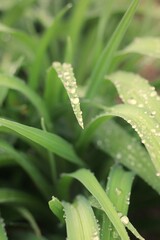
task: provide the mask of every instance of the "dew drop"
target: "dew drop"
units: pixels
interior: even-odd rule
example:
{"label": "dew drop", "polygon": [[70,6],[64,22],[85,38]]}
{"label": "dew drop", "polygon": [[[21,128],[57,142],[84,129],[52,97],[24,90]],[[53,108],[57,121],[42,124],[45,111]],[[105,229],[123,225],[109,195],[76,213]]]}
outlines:
{"label": "dew drop", "polygon": [[74,104],[78,104],[79,103],[79,99],[77,98],[71,98],[71,102]]}
{"label": "dew drop", "polygon": [[117,195],[119,196],[122,192],[119,188],[116,188],[115,190]]}
{"label": "dew drop", "polygon": [[160,177],[160,172],[156,173],[156,176],[159,177]]}
{"label": "dew drop", "polygon": [[156,96],[157,92],[156,94],[156,91],[152,91],[150,95],[152,97]]}
{"label": "dew drop", "polygon": [[122,157],[121,153],[117,153],[116,157],[117,159],[121,159]]}
{"label": "dew drop", "polygon": [[122,223],[126,225],[129,223],[129,220],[127,216],[122,216],[121,219]]}
{"label": "dew drop", "polygon": [[137,104],[137,101],[135,99],[131,98],[129,100],[128,98],[128,103],[133,105]]}

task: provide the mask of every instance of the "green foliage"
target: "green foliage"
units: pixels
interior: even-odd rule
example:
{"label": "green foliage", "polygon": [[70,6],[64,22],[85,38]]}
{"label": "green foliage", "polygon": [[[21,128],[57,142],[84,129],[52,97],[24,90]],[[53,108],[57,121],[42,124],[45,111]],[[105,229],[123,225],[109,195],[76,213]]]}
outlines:
{"label": "green foliage", "polygon": [[[69,240],[130,240],[128,230],[138,239],[143,240],[141,233],[148,239],[154,239],[149,236],[149,232],[159,231],[158,220],[152,213],[147,220],[141,213],[145,207],[145,213],[158,212],[157,201],[159,204],[160,182],[160,145],[159,140],[160,134],[159,85],[159,24],[158,24],[160,5],[155,1],[146,0],[146,4],[138,0],[121,0],[117,1],[105,0],[73,0],[68,4],[63,0],[22,0],[7,0],[0,3],[0,56],[1,60],[0,75],[0,177],[0,240],[10,239],[15,240],[61,240],[65,238]],[[138,211],[142,216],[139,221]],[[133,195],[130,194],[133,185]],[[154,80],[151,84],[148,80]],[[72,180],[77,179],[80,183]],[[107,176],[108,180],[105,188]]]}

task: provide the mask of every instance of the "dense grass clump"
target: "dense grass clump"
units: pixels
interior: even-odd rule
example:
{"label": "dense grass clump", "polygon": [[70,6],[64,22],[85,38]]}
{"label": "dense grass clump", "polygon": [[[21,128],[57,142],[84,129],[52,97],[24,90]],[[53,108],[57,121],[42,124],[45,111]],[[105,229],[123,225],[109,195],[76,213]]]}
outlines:
{"label": "dense grass clump", "polygon": [[160,87],[160,73],[159,69],[160,47],[159,29],[160,7],[158,1],[121,0],[117,1],[111,0],[74,0],[69,3],[62,0],[2,0],[0,4],[0,55],[1,59],[0,72],[0,212],[0,240],[103,240],[114,240],[145,239],[156,240],[160,238],[159,227],[160,161],[160,98],[158,94]]}

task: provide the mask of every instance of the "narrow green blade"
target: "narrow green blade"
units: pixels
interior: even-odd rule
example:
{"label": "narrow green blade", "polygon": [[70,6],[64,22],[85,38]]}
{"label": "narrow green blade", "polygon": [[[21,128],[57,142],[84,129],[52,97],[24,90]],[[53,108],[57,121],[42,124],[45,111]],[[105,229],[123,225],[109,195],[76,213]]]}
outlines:
{"label": "narrow green blade", "polygon": [[66,141],[62,138],[57,135],[50,133],[44,131],[36,128],[31,127],[15,122],[0,118],[0,125],[12,131],[13,132],[17,133],[26,138],[40,145],[50,151],[71,162],[80,165],[84,165],[74,151],[73,147]]}
{"label": "narrow green blade", "polygon": [[81,169],[74,173],[64,175],[75,178],[83,184],[93,196],[94,196],[101,206],[101,207],[108,217],[116,229],[118,233],[123,240],[129,240],[128,234],[127,233],[121,221],[120,220],[118,215],[114,208],[113,204],[111,202],[107,196],[105,192],[100,185],[97,180],[94,176],[90,171],[85,169]]}

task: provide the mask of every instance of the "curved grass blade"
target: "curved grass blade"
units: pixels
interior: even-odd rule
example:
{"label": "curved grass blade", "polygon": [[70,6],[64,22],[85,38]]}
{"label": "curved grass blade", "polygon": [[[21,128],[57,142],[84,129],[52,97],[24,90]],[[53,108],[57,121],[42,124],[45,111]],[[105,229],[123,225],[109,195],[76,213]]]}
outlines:
{"label": "curved grass blade", "polygon": [[4,204],[14,206],[24,206],[28,208],[34,212],[40,213],[39,212],[40,208],[41,210],[41,214],[44,214],[45,217],[46,215],[44,207],[39,200],[35,198],[31,195],[25,192],[20,191],[18,190],[7,188],[0,188],[0,204]]}
{"label": "curved grass blade", "polygon": [[129,221],[129,220],[126,216],[122,216],[124,217],[121,217],[121,221],[125,224],[126,228],[128,228],[128,230],[130,230],[134,236],[138,239],[143,240],[145,240],[138,232],[135,228]]}
{"label": "curved grass blade", "polygon": [[0,107],[2,107],[4,101],[8,93],[8,89],[4,87],[3,86],[0,90]]}
{"label": "curved grass blade", "polygon": [[[86,12],[88,7],[91,2],[91,0],[82,0],[77,2],[76,2],[74,6],[72,15],[70,19],[69,31],[69,35],[71,39],[72,43],[72,54],[76,54],[75,53],[77,47],[78,41],[85,18]],[[71,55],[70,59],[73,60],[73,56]]]}
{"label": "curved grass blade", "polygon": [[23,168],[27,173],[33,181],[37,187],[42,193],[45,197],[48,197],[50,195],[51,191],[51,189],[48,182],[46,180],[38,170],[36,166],[33,165],[31,161],[25,154],[21,153],[19,153],[7,143],[1,140],[0,141],[0,151],[3,151],[3,153],[7,153],[10,158],[11,158],[13,162],[15,162]]}
{"label": "curved grass blade", "polygon": [[47,76],[45,82],[44,100],[47,108],[51,116],[52,114],[53,116],[55,109],[55,108],[60,102],[60,97],[62,85],[58,78],[57,73],[53,67],[50,67],[47,72]]}
{"label": "curved grass blade", "polygon": [[156,174],[158,178],[160,175],[160,158],[159,160],[160,153],[160,149],[159,134],[158,130],[156,133],[151,130],[155,129],[155,123],[151,117],[146,114],[143,110],[134,106],[126,104],[122,104],[124,105],[118,105],[107,110],[105,114],[101,115],[102,118],[108,117],[108,115],[113,116],[117,116],[122,118],[128,122],[134,129],[138,134],[142,140],[142,143],[144,143],[151,157],[152,162],[155,168],[157,173]]}
{"label": "curved grass blade", "polygon": [[125,103],[129,104],[134,105],[145,110],[148,115],[153,118],[153,120],[157,121],[157,123],[160,123],[160,110],[159,106],[160,102],[160,96],[158,96],[157,92],[156,92],[154,87],[149,85],[149,82],[145,79],[138,75],[133,73],[129,73],[121,71],[112,74],[107,77],[114,83],[116,87],[120,97],[123,101]]}
{"label": "curved grass blade", "polygon": [[[115,207],[118,213],[123,215],[127,215],[129,204],[131,189],[134,177],[134,174],[131,172],[125,171],[121,166],[116,164],[112,168],[109,174],[106,192],[109,198]],[[102,233],[102,239],[100,240],[106,240],[104,239],[110,240],[114,240],[115,238],[118,240],[120,239],[118,234],[116,230],[111,223],[106,215],[103,216]]]}
{"label": "curved grass blade", "polygon": [[27,49],[31,51],[32,49],[32,54],[34,53],[35,47],[36,45],[34,41],[33,42],[33,38],[30,38],[30,36],[24,32],[21,31],[16,29],[11,28],[1,23],[0,24],[0,32],[1,32],[13,35],[14,37],[24,45],[25,45],[25,49],[27,46]]}
{"label": "curved grass blade", "polygon": [[99,183],[92,173],[88,170],[84,169],[80,169],[82,170],[79,170],[74,173],[69,174],[65,174],[65,176],[67,176],[75,178],[83,184],[93,196],[94,196],[101,206],[102,209],[106,214],[116,229],[118,233],[123,240],[129,240],[128,234],[127,233],[121,221],[120,220],[118,215],[114,208],[114,207]]}
{"label": "curved grass blade", "polygon": [[104,75],[108,72],[111,65],[112,60],[117,49],[129,25],[129,24],[133,17],[136,11],[139,1],[140,0],[133,0],[130,6],[122,19],[120,23],[113,34],[109,42],[103,51],[93,71],[89,81],[87,93],[86,91],[86,97],[90,99],[94,98],[100,85],[104,78]]}
{"label": "curved grass blade", "polygon": [[4,220],[0,217],[0,239],[3,240],[8,240],[7,234],[5,228]]}
{"label": "curved grass blade", "polygon": [[95,240],[100,240],[99,234],[99,230],[96,218],[92,209],[87,199],[80,195],[81,196],[78,196],[74,202],[74,205],[79,215],[81,222],[85,238],[83,239],[88,240],[92,239]]}
{"label": "curved grass blade", "polygon": [[71,104],[72,107],[75,115],[79,124],[82,128],[84,128],[82,114],[82,112],[80,108],[79,97],[78,97],[76,81],[71,64],[64,63],[62,64],[58,62],[54,62],[53,64],[53,68],[55,69],[65,88],[69,97]]}
{"label": "curved grass blade", "polygon": [[34,232],[37,237],[40,238],[41,236],[41,232],[39,227],[38,224],[37,224],[35,219],[31,212],[26,209],[21,207],[17,207],[16,210],[21,214],[23,218],[27,220]]}
{"label": "curved grass blade", "polygon": [[[87,199],[86,199],[82,196],[78,196],[72,205],[69,204],[64,202],[64,204],[63,202],[65,214],[67,229],[67,235],[68,239],[75,239],[75,232],[76,230],[79,236],[78,240],[79,239],[90,240],[90,239],[99,240],[99,232],[98,227],[95,216],[91,207]],[[77,218],[75,219],[74,220],[74,215]],[[79,226],[78,224],[79,221]]]}
{"label": "curved grass blade", "polygon": [[12,8],[8,9],[5,14],[3,18],[3,22],[7,24],[8,25],[12,25],[16,23],[22,16],[26,10],[27,9],[29,8],[31,4],[35,2],[35,0],[29,0],[27,1],[18,1],[14,2],[17,3],[13,5]]}
{"label": "curved grass blade", "polygon": [[158,37],[144,37],[142,38],[135,38],[133,42],[131,43],[125,48],[121,51],[118,53],[122,54],[131,53],[136,53],[159,59],[160,57],[160,47],[159,49],[160,43],[160,38]]}
{"label": "curved grass blade", "polygon": [[49,207],[56,217],[62,222],[64,222],[64,212],[62,203],[59,201],[59,199],[53,196],[52,195],[52,200],[49,201]]}
{"label": "curved grass blade", "polygon": [[[80,240],[85,239],[80,218],[79,217],[78,213],[73,205],[69,204],[71,203],[64,202],[63,205],[65,213],[66,226],[67,230],[67,238],[70,240],[75,240],[75,236],[76,236],[76,240]],[[77,233],[78,231],[78,235]]]}
{"label": "curved grass blade", "polygon": [[93,138],[99,148],[103,151],[111,156],[117,162],[122,164],[133,171],[134,172],[145,181],[154,189],[160,194],[160,188],[159,179],[156,175],[156,171],[154,167],[146,150],[145,149],[136,138],[127,133],[127,131],[118,124],[112,120],[105,122],[102,126],[101,125],[95,133]]}
{"label": "curved grass blade", "polygon": [[50,151],[67,160],[75,164],[80,165],[84,165],[84,164],[74,151],[73,147],[66,141],[62,138],[57,135],[49,133],[39,129],[31,127],[15,122],[0,118],[0,125],[6,128],[11,130],[13,132],[17,133],[26,138],[40,145]]}
{"label": "curved grass blade", "polygon": [[60,13],[56,16],[51,25],[45,32],[42,37],[38,45],[38,49],[37,51],[35,60],[30,70],[29,77],[29,84],[33,89],[37,89],[38,85],[38,80],[41,72],[43,60],[44,56],[45,56],[45,52],[52,39],[53,42],[53,40],[57,34],[60,22],[62,18],[65,14],[71,7],[73,5],[69,4],[68,3],[64,9],[60,11]]}
{"label": "curved grass blade", "polygon": [[4,74],[0,74],[0,86],[3,86],[7,88],[19,91],[21,93],[28,98],[35,107],[37,110],[40,116],[44,118],[47,124],[47,125],[51,126],[51,121],[49,115],[45,106],[41,98],[27,86],[24,82],[17,78],[10,76],[8,76]]}

